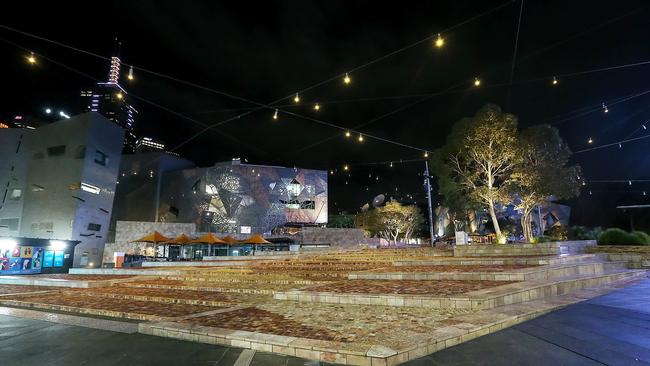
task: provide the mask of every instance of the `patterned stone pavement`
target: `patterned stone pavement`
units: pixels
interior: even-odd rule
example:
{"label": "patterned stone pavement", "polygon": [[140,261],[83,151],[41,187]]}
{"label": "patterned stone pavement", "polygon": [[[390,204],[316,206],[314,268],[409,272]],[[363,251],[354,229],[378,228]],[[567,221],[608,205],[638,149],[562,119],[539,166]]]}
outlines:
{"label": "patterned stone pavement", "polygon": [[7,294],[27,293],[31,292],[50,291],[59,289],[55,287],[37,286],[33,286],[11,285],[0,285],[0,295]]}
{"label": "patterned stone pavement", "polygon": [[527,268],[532,268],[537,267],[532,265],[426,265],[424,266],[396,266],[384,267],[368,271],[370,272],[383,272],[387,273],[392,272],[418,273],[423,272],[435,273],[444,272],[502,272]]}
{"label": "patterned stone pavement", "polygon": [[62,291],[64,292],[23,295],[18,295],[2,298],[1,302],[7,303],[13,305],[15,303],[8,303],[17,301],[34,305],[47,309],[49,304],[53,310],[70,310],[62,307],[75,308],[81,311],[87,309],[98,310],[93,314],[117,317],[130,317],[129,314],[139,314],[167,318],[177,317],[219,309],[219,307],[211,306],[193,305],[169,303],[165,304],[157,302],[133,300],[127,300],[83,295],[79,292],[75,291]]}
{"label": "patterned stone pavement", "polygon": [[69,274],[44,274],[40,275],[31,275],[30,278],[43,279],[69,280],[78,281],[100,281],[131,278],[135,276],[131,275],[91,275]]}
{"label": "patterned stone pavement", "polygon": [[435,281],[413,280],[349,280],[304,288],[304,291],[315,292],[350,293],[377,294],[397,294],[447,296],[460,294],[492,287],[506,285],[514,282],[502,281],[466,281],[444,280]]}

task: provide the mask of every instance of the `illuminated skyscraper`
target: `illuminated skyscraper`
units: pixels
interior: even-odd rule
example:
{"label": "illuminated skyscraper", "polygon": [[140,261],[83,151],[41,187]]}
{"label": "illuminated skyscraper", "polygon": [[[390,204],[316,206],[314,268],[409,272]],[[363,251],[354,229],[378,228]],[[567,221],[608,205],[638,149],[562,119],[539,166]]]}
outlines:
{"label": "illuminated skyscraper", "polygon": [[132,105],[127,92],[119,83],[121,61],[119,57],[113,56],[111,59],[107,82],[96,83],[95,87],[82,90],[81,95],[84,104],[83,107],[84,111],[98,112],[124,129],[125,133],[124,148],[125,152],[133,152],[135,148],[136,137],[134,133],[135,116],[138,112]]}

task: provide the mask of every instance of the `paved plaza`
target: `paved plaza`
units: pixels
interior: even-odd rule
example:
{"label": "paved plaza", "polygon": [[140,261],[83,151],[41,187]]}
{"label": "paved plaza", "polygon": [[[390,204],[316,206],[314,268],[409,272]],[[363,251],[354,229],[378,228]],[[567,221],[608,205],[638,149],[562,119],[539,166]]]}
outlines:
{"label": "paved plaza", "polygon": [[[565,308],[512,327],[406,363],[410,366],[421,365],[644,365],[650,364],[650,278],[638,283],[597,298]],[[22,317],[0,315],[0,351],[3,355],[3,365],[136,365],[235,365],[239,359],[239,365],[323,365],[327,364],[289,356],[249,351],[242,355],[243,349],[136,334],[137,326],[129,327],[129,323],[115,324],[102,324],[102,320],[79,319],[75,317],[51,319],[65,324],[27,318],[36,317],[33,312],[2,308],[0,313],[17,315]],[[89,326],[98,326],[113,330],[86,328]]]}
{"label": "paved plaza", "polygon": [[[555,344],[566,339],[562,323],[556,316],[576,306],[591,306],[594,314],[604,306],[612,307],[620,297],[593,299],[618,290],[631,293],[626,286],[636,286],[643,295],[648,289],[636,283],[647,277],[647,271],[627,268],[626,263],[595,254],[550,255],[549,247],[489,246],[476,253],[460,256],[452,251],[428,248],[370,250],[303,255],[278,259],[241,261],[221,266],[174,266],[170,264],[128,271],[100,269],[62,276],[9,276],[0,278],[0,306],[11,307],[3,314],[14,317],[26,316],[34,321],[53,321],[60,325],[15,324],[9,321],[6,341],[21,333],[20,329],[51,334],[61,328],[62,336],[50,341],[57,342],[64,340],[68,331],[74,339],[77,326],[94,329],[89,336],[118,337],[133,338],[134,343],[171,342],[199,361],[216,363],[219,358],[241,352],[242,362],[264,357],[282,362],[302,362],[382,366],[408,362],[438,362],[448,357],[461,364],[465,358],[452,355],[463,347],[469,347],[466,354],[493,356],[496,365],[511,346],[513,355],[527,355],[515,340],[531,344],[531,352],[559,347],[554,357],[568,352],[589,360],[584,354]],[[625,297],[624,307],[643,307],[648,297]],[[129,354],[130,347],[121,352],[101,343],[100,354],[113,352]],[[490,346],[482,349],[484,342],[504,343],[506,352]],[[579,310],[569,318],[585,320],[576,315],[586,311]]]}

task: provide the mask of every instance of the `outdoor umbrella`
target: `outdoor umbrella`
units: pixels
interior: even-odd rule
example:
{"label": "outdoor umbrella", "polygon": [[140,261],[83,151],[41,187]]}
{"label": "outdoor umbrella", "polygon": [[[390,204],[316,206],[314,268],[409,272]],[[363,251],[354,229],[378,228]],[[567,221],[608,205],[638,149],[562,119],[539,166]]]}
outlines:
{"label": "outdoor umbrella", "polygon": [[[179,235],[179,236],[164,243],[168,246],[171,245],[183,245],[187,244],[191,242],[191,238],[184,234]],[[165,248],[164,251],[165,253]]]}
{"label": "outdoor umbrella", "polygon": [[240,243],[240,241],[229,235],[222,238],[222,240],[228,244],[233,244]]}
{"label": "outdoor umbrella", "polygon": [[[157,231],[153,231],[153,233],[149,234],[131,242],[138,242],[153,243],[156,247],[158,243],[161,243],[169,241],[169,238],[168,238],[161,234]],[[154,256],[155,258],[155,253]]]}
{"label": "outdoor umbrella", "polygon": [[208,233],[198,238],[191,241],[190,243],[204,244],[208,244],[212,249],[212,245],[227,244],[229,244],[227,242],[219,238],[215,235],[212,233]]}
{"label": "outdoor umbrella", "polygon": [[259,234],[254,234],[249,238],[241,241],[242,243],[253,244],[253,252],[254,254],[257,246],[257,245],[264,244],[272,244],[272,243],[266,240]]}

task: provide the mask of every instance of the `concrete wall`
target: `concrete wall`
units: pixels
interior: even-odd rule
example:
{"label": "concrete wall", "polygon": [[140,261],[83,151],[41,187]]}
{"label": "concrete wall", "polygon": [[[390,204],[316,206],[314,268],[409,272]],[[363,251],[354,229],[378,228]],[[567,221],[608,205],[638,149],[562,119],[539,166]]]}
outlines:
{"label": "concrete wall", "polygon": [[123,252],[128,254],[153,256],[154,245],[142,243],[134,243],[133,241],[154,231],[158,231],[166,237],[173,238],[183,233],[189,236],[196,236],[196,227],[194,223],[174,223],[152,222],[128,221],[116,221],[116,227],[115,242],[106,244],[104,250],[102,263],[114,263],[114,252]]}
{"label": "concrete wall", "polygon": [[10,129],[0,129],[0,236],[11,236],[15,237],[20,235],[20,225],[22,216],[26,186],[25,179],[26,179],[28,150],[27,151],[28,140],[33,133],[33,130],[12,128]]}
{"label": "concrete wall", "polygon": [[[75,248],[74,266],[84,265],[91,262],[99,263],[108,230],[122,148],[123,132],[121,128],[97,113],[86,113],[36,129],[28,145],[29,156],[26,162],[27,166],[26,189],[20,233],[22,237],[51,238],[81,241]],[[98,193],[80,189],[84,183],[97,188]],[[58,154],[52,153],[52,148],[62,147]]]}
{"label": "concrete wall", "polygon": [[301,244],[322,244],[326,243],[330,244],[331,248],[339,249],[352,249],[367,245],[368,241],[362,229],[334,228],[327,228],[307,227],[302,229],[299,238]]}
{"label": "concrete wall", "polygon": [[536,255],[546,255],[575,254],[584,253],[587,247],[596,246],[596,241],[592,240],[583,240],[581,241],[571,241],[553,242],[534,244],[489,244],[467,245],[458,245],[454,246],[454,256],[459,257],[503,256]]}

